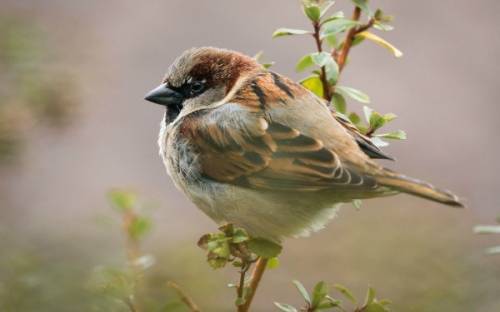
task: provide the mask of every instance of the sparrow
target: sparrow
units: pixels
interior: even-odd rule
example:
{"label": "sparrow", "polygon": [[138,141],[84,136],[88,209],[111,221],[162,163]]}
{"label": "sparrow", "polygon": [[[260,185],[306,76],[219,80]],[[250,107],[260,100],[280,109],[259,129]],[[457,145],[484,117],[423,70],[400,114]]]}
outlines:
{"label": "sparrow", "polygon": [[199,208],[218,224],[230,223],[243,228],[252,236],[279,242],[288,237],[306,236],[324,227],[327,222],[334,217],[340,204],[355,200],[393,195],[403,192],[448,205],[459,207],[463,206],[458,197],[450,192],[439,189],[428,183],[398,173],[385,168],[372,159],[389,158],[347,119],[333,110],[325,101],[289,78],[264,68],[254,59],[238,52],[210,47],[186,50],[169,67],[161,85],[149,92],[144,99],[167,107],[159,135],[159,150],[168,173],[176,186]]}

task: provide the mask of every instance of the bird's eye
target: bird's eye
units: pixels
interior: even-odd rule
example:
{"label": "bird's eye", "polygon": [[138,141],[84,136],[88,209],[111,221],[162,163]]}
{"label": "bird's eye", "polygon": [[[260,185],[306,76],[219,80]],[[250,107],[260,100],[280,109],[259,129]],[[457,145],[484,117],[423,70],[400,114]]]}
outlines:
{"label": "bird's eye", "polygon": [[193,81],[190,85],[190,92],[192,96],[195,96],[200,94],[204,91],[205,87],[205,83],[202,81]]}

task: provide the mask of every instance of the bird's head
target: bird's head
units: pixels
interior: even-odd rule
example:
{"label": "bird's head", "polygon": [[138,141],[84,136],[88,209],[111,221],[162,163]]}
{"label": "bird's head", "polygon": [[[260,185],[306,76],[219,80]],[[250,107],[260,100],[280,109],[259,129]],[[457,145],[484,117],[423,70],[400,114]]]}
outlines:
{"label": "bird's head", "polygon": [[193,110],[220,101],[226,97],[240,77],[245,74],[260,69],[260,65],[252,58],[237,52],[228,50],[209,47],[193,48],[182,53],[170,66],[163,80],[161,85],[151,91],[146,95],[145,99],[151,102],[166,106],[167,110],[166,117],[166,123],[172,122],[180,113],[184,109]]}

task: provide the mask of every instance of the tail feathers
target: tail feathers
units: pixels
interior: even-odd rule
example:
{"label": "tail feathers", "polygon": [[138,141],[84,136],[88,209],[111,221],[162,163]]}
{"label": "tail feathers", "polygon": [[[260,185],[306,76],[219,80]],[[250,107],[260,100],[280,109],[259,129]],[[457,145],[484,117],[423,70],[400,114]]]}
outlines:
{"label": "tail feathers", "polygon": [[376,179],[379,184],[386,186],[399,191],[417,196],[448,205],[458,207],[465,207],[458,197],[449,191],[441,190],[426,182],[399,174],[388,172],[388,175],[381,176],[377,176]]}

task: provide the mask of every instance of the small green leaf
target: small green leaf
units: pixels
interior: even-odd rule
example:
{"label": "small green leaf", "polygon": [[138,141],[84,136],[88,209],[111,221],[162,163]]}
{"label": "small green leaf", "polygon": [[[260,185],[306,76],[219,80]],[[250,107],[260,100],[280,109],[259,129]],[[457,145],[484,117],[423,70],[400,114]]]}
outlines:
{"label": "small green leaf", "polygon": [[113,190],[109,192],[108,193],[108,197],[111,202],[118,211],[123,212],[131,210],[136,204],[136,198],[135,194],[121,190]]}
{"label": "small green leaf", "polygon": [[390,31],[394,29],[394,27],[393,26],[386,23],[381,22],[377,21],[373,25],[375,29],[383,31]]}
{"label": "small green leaf", "polygon": [[377,130],[385,124],[385,120],[382,115],[381,115],[377,112],[373,111],[370,116],[369,121],[369,125],[372,130],[373,131]]}
{"label": "small green leaf", "polygon": [[341,86],[337,86],[336,89],[337,91],[345,96],[348,96],[362,103],[369,103],[370,99],[368,95],[367,95],[361,91],[350,87]]}
{"label": "small green leaf", "polygon": [[332,19],[328,21],[323,24],[322,30],[320,38],[322,39],[327,36],[331,34],[338,34],[345,31],[350,28],[351,28],[360,24],[360,22],[345,18],[332,18]]}
{"label": "small green leaf", "polygon": [[375,292],[373,288],[371,287],[369,287],[367,292],[365,300],[365,304],[363,305],[367,306],[374,302],[375,298]]}
{"label": "small green leaf", "polygon": [[138,239],[146,234],[151,228],[151,224],[152,224],[150,219],[144,217],[138,216],[131,223],[129,227],[129,235],[135,239]]}
{"label": "small green leaf", "polygon": [[243,298],[236,298],[235,300],[235,304],[236,306],[240,306],[244,304],[245,304],[245,299]]}
{"label": "small green leaf", "polygon": [[351,113],[350,113],[348,117],[350,121],[354,124],[359,127],[360,123],[361,123],[361,119],[358,114],[357,114],[353,112]]}
{"label": "small green leaf", "polygon": [[313,63],[321,67],[333,61],[333,59],[329,53],[325,52],[318,52],[310,54],[312,59]]}
{"label": "small green leaf", "polygon": [[297,280],[294,280],[293,282],[295,286],[302,296],[307,303],[311,304],[311,300],[309,294],[301,282]]}
{"label": "small green leaf", "polygon": [[392,113],[388,113],[388,114],[383,115],[383,117],[386,123],[391,121],[397,118],[397,115],[396,115]]}
{"label": "small green leaf", "polygon": [[328,286],[324,281],[320,281],[320,282],[316,284],[313,290],[312,297],[313,295],[312,301],[312,305],[313,307],[317,307],[323,300],[328,294],[329,290]]}
{"label": "small green leaf", "polygon": [[373,109],[367,106],[363,106],[363,112],[365,120],[369,123],[370,118],[373,112]]}
{"label": "small green leaf", "polygon": [[337,63],[331,57],[331,61],[328,62],[325,66],[326,78],[329,84],[333,85],[336,84],[338,78],[339,72],[339,67]]}
{"label": "small green leaf", "polygon": [[267,268],[270,269],[274,269],[279,267],[280,263],[278,258],[276,257],[272,257],[274,258],[270,258],[267,263]]}
{"label": "small green leaf", "polygon": [[298,35],[311,34],[311,32],[309,31],[298,29],[283,28],[279,28],[273,33],[272,37],[275,38],[285,36],[294,35]]}
{"label": "small green leaf", "polygon": [[336,48],[338,44],[337,37],[336,35],[332,33],[333,34],[328,34],[324,36],[323,36],[322,40],[326,42],[330,47],[335,48]]}
{"label": "small green leaf", "polygon": [[398,58],[403,56],[403,53],[398,49],[394,46],[382,38],[370,32],[366,31],[360,33],[356,36],[360,36],[372,41],[381,46],[389,50],[394,56]]}
{"label": "small green leaf", "polygon": [[388,143],[380,138],[381,137],[374,136],[370,138],[373,144],[378,147],[385,147],[389,145],[389,143]]}
{"label": "small green leaf", "polygon": [[261,257],[268,259],[278,256],[282,250],[282,246],[276,243],[270,241],[263,238],[251,238],[247,243],[250,250],[254,253]]}
{"label": "small green leaf", "polygon": [[322,83],[318,75],[312,75],[299,82],[303,85],[303,86],[318,96],[318,97],[323,98],[324,92],[323,88]]}
{"label": "small green leaf", "polygon": [[288,312],[298,312],[298,310],[294,307],[288,304],[284,304],[276,302],[274,302],[275,306],[279,308],[281,311]]}
{"label": "small green leaf", "polygon": [[475,227],[474,228],[474,233],[479,234],[500,234],[500,226],[494,225],[479,225]]}
{"label": "small green leaf", "polygon": [[232,239],[232,242],[236,244],[244,242],[250,239],[249,238],[249,237],[245,230],[244,230],[240,228],[236,228],[234,231]]}
{"label": "small green leaf", "polygon": [[406,133],[402,130],[396,130],[398,131],[388,132],[390,133],[377,134],[376,136],[381,138],[392,139],[401,140],[405,140],[407,137]]}
{"label": "small green leaf", "polygon": [[319,21],[321,15],[321,11],[319,7],[316,5],[311,3],[306,5],[304,5],[304,12],[307,17],[313,22],[315,22]]}
{"label": "small green leaf", "polygon": [[488,248],[485,251],[485,253],[489,255],[493,255],[500,254],[500,246],[496,246]]}
{"label": "small green leaf", "polygon": [[359,210],[360,209],[362,204],[362,200],[356,199],[352,201],[353,206],[357,209]]}
{"label": "small green leaf", "polygon": [[334,106],[337,112],[339,112],[343,114],[346,114],[347,110],[347,107],[345,98],[340,94],[336,92],[332,94],[332,103]]}
{"label": "small green leaf", "polygon": [[306,54],[308,55],[303,56],[298,62],[296,66],[296,70],[297,72],[301,72],[310,67],[314,65],[314,63],[312,59],[311,54]]}
{"label": "small green leaf", "polygon": [[349,300],[353,303],[356,304],[357,302],[356,298],[353,295],[349,289],[344,286],[339,284],[335,284],[333,287],[343,295]]}
{"label": "small green leaf", "polygon": [[317,310],[321,310],[330,309],[336,307],[340,307],[341,305],[341,301],[333,298],[329,296],[326,296],[324,300],[316,307]]}
{"label": "small green leaf", "polygon": [[328,3],[321,9],[321,13],[320,17],[323,17],[328,11],[335,3],[335,1],[328,1]]}

